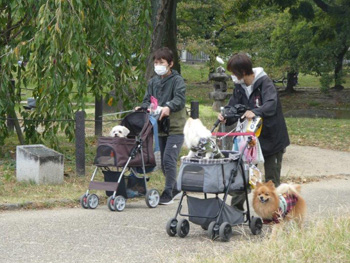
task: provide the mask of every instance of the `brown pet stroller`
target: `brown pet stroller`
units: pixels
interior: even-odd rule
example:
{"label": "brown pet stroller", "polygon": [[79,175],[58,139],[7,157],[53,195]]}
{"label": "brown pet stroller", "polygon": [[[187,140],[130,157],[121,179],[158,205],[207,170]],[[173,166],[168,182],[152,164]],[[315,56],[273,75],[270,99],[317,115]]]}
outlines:
{"label": "brown pet stroller", "polygon": [[[126,192],[132,188],[137,190],[138,196],[145,196],[145,200],[148,207],[153,208],[157,207],[160,195],[156,189],[147,190],[147,184],[148,178],[145,173],[152,171],[156,165],[153,146],[153,126],[150,115],[144,111],[135,111],[126,116],[120,123],[131,131],[128,136],[123,138],[117,137],[99,137],[98,142],[97,153],[95,157],[94,164],[96,167],[90,180],[89,188],[84,195],[81,196],[80,201],[82,207],[94,209],[99,205],[99,197],[95,194],[89,194],[89,190],[105,190],[108,197],[107,203],[108,208],[112,211],[123,211],[126,204],[126,199],[130,197]],[[99,169],[102,170],[104,177],[104,182],[94,180]],[[136,176],[139,172],[143,176]],[[126,176],[127,171],[132,173]]]}

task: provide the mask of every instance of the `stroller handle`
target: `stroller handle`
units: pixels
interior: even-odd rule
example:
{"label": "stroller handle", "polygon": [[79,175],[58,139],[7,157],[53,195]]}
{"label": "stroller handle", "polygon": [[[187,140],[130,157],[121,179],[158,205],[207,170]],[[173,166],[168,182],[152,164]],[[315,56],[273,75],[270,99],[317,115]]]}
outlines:
{"label": "stroller handle", "polygon": [[221,121],[218,119],[217,119],[215,123],[214,124],[214,125],[211,130],[211,133],[213,133],[213,132],[217,127]]}

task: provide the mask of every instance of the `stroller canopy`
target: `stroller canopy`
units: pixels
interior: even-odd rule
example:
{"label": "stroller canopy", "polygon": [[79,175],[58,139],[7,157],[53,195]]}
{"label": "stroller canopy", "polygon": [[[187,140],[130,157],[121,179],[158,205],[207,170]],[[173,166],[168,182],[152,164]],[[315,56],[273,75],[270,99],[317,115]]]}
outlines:
{"label": "stroller canopy", "polygon": [[148,125],[150,125],[148,113],[144,111],[136,111],[132,113],[131,113],[124,118],[121,123],[121,125],[122,125],[129,129],[130,133],[129,132],[128,137],[133,137],[141,135],[144,133]]}

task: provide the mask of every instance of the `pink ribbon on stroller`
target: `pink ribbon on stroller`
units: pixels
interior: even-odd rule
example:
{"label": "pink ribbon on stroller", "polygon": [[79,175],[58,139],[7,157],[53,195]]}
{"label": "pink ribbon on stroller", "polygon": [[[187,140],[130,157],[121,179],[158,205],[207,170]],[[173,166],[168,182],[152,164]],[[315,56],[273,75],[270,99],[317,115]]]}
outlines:
{"label": "pink ribbon on stroller", "polygon": [[158,105],[158,100],[153,96],[151,96],[150,99],[151,103],[150,107],[152,111],[155,111],[157,109]]}

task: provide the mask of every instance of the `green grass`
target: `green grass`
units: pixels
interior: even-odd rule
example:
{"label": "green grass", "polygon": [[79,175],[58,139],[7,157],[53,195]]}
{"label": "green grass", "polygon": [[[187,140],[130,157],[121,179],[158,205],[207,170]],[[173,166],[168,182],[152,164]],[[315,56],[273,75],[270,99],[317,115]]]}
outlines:
{"label": "green grass", "polygon": [[185,255],[182,257],[186,258],[186,262],[217,263],[240,263],[269,262],[273,263],[286,262],[313,262],[317,263],[328,262],[350,262],[350,238],[350,215],[345,215],[340,217],[320,218],[313,221],[307,227],[302,230],[292,226],[286,231],[280,233],[276,240],[270,240],[267,238],[256,240],[246,241],[247,237],[242,241],[235,242],[235,244],[232,248],[228,248],[224,254],[213,253],[212,257],[203,256],[199,254]]}
{"label": "green grass", "polygon": [[205,64],[192,64],[182,63],[181,66],[181,74],[185,80],[186,82],[193,83],[199,83],[208,81],[209,67]]}
{"label": "green grass", "polygon": [[309,75],[299,74],[298,78],[299,86],[299,87],[316,88],[320,86],[320,77],[312,76],[314,75]]}
{"label": "green grass", "polygon": [[350,119],[325,119],[319,118],[315,119],[311,118],[286,118],[287,125],[290,138],[291,142],[294,144],[310,146],[316,146],[322,148],[344,151],[350,152],[350,140],[349,136],[350,124]]}
{"label": "green grass", "polygon": [[[320,86],[320,76],[308,75],[303,74],[299,74],[298,79],[299,85],[298,85],[299,87],[314,88],[319,88]],[[345,83],[342,85],[349,86],[350,82],[350,75],[349,73],[345,75],[344,79]],[[331,86],[334,86],[334,83],[331,83]]]}

